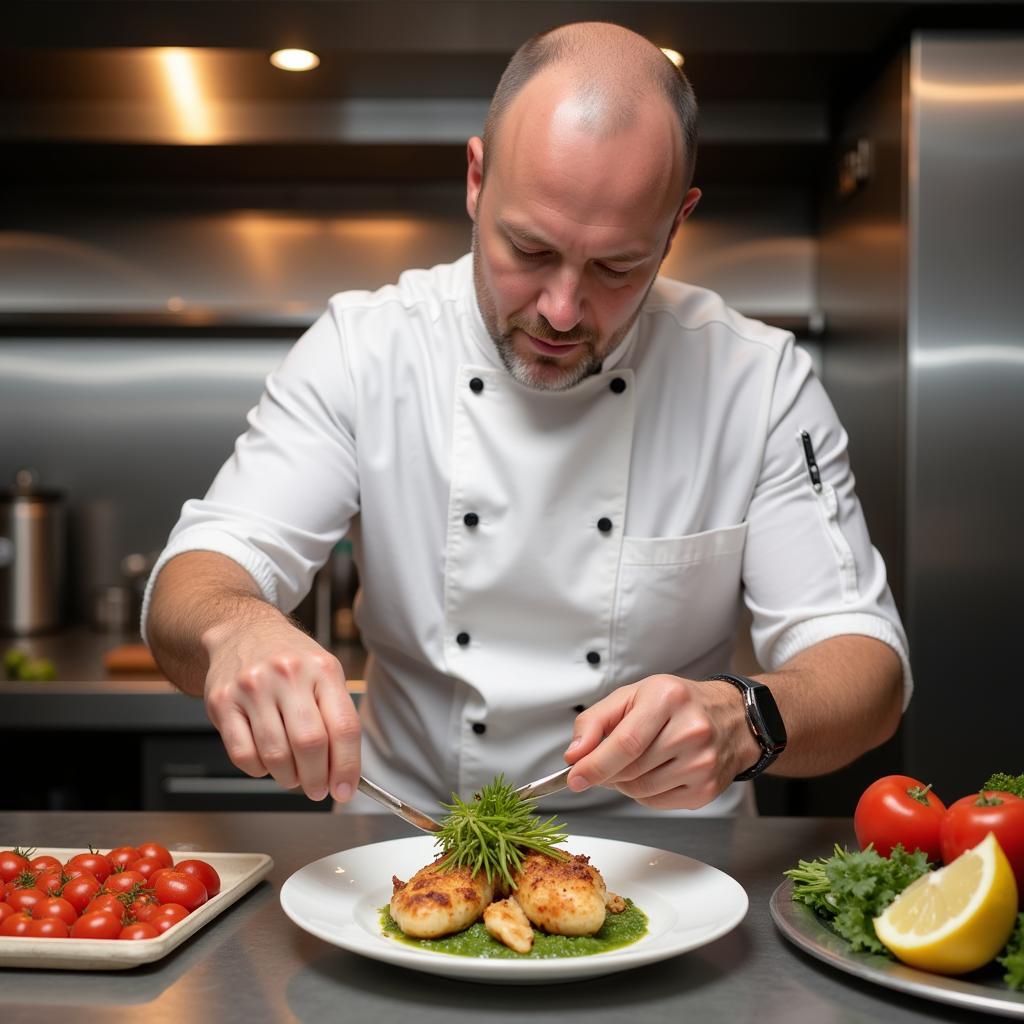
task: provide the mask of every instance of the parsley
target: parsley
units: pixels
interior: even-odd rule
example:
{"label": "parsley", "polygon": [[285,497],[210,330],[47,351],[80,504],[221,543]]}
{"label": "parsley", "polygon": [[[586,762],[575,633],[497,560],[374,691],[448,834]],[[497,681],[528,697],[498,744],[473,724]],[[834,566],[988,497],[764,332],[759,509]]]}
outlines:
{"label": "parsley", "polygon": [[985,791],[993,791],[1006,792],[1024,798],[1024,774],[1015,776],[1004,773],[995,773],[988,780],[981,789]]}
{"label": "parsley", "polygon": [[1015,929],[1008,943],[1003,956],[997,958],[997,962],[1007,969],[1003,979],[1007,986],[1013,989],[1024,989],[1024,912],[1018,915]]}
{"label": "parsley", "polygon": [[812,861],[800,860],[796,868],[783,872],[794,882],[793,899],[804,903],[827,920],[834,930],[849,941],[854,951],[863,950],[893,957],[876,936],[872,919],[880,915],[899,893],[929,869],[926,855],[920,851],[909,854],[897,843],[888,858],[882,857],[870,846],[862,851],[849,851],[836,844],[834,856]]}

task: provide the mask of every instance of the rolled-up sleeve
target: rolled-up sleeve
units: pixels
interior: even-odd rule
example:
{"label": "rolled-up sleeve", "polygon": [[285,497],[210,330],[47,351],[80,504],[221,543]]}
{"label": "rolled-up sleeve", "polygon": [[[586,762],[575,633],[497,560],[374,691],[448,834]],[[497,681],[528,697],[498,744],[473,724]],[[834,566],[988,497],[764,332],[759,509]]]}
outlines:
{"label": "rolled-up sleeve", "polygon": [[[761,472],[750,503],[743,573],[746,602],[753,618],[752,641],[759,663],[773,671],[801,651],[821,641],[843,634],[867,635],[888,644],[898,655],[903,667],[903,708],[909,703],[913,687],[906,636],[888,585],[883,558],[872,545],[855,487],[847,450],[847,437],[806,353],[790,342],[782,350],[774,380],[768,383],[764,406],[768,411]],[[820,486],[813,482],[802,436],[806,431],[820,476]]]}
{"label": "rolled-up sleeve", "polygon": [[153,588],[160,570],[173,557],[189,550],[215,551],[236,561],[253,577],[267,601],[290,612],[309,590],[314,573],[320,568],[359,510],[359,477],[355,438],[356,392],[336,310],[329,308],[291,349],[279,367],[269,375],[260,402],[248,414],[248,429],[237,439],[233,453],[219,471],[204,499],[187,500],[149,579],[142,611],[143,636]]}

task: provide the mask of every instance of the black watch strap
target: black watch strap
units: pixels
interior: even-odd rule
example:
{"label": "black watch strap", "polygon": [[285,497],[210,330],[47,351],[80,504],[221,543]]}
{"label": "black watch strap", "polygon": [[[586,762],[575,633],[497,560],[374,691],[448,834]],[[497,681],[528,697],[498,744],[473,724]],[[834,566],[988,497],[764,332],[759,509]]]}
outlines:
{"label": "black watch strap", "polygon": [[716,674],[707,679],[728,681],[741,691],[748,724],[762,751],[761,757],[753,766],[735,776],[734,781],[747,781],[755,778],[764,772],[786,748],[787,740],[786,730],[773,695],[767,685],[744,677],[728,674]]}

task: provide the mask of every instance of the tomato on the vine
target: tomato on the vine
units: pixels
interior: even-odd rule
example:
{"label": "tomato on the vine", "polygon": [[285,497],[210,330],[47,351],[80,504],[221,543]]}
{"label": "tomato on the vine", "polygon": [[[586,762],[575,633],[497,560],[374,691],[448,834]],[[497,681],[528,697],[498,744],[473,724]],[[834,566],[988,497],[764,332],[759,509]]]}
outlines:
{"label": "tomato on the vine", "polygon": [[61,896],[66,900],[81,914],[89,903],[101,889],[100,883],[95,877],[88,873],[83,874],[66,882],[61,891]]}
{"label": "tomato on the vine", "polygon": [[118,916],[107,911],[97,911],[83,914],[71,927],[71,938],[115,939],[119,936],[122,926],[122,919]]}
{"label": "tomato on the vine", "polygon": [[146,879],[144,875],[134,870],[126,870],[112,873],[105,882],[105,889],[112,892],[121,893],[128,892],[137,886],[145,885]]}
{"label": "tomato on the vine", "polygon": [[145,922],[134,922],[123,927],[118,938],[124,940],[140,940],[158,937],[159,933],[153,925]]}
{"label": "tomato on the vine", "polygon": [[990,831],[994,833],[1013,870],[1017,885],[1019,902],[1024,906],[1024,800],[1010,793],[993,791],[984,791],[960,799],[952,804],[942,820],[941,831],[941,844],[943,860],[947,864],[966,850],[972,848],[982,841]]}
{"label": "tomato on the vine", "polygon": [[102,884],[113,871],[113,865],[107,857],[92,850],[71,857],[65,866],[66,873],[74,878],[73,871],[84,871],[93,874]]}
{"label": "tomato on the vine", "polygon": [[185,872],[177,871],[160,872],[153,885],[156,897],[162,903],[172,903],[181,905],[190,912],[207,901],[208,895],[206,888],[198,878]]}
{"label": "tomato on the vine", "polygon": [[129,914],[137,920],[145,923],[161,906],[153,896],[144,894],[137,897],[129,906]]}
{"label": "tomato on the vine", "polygon": [[854,829],[861,848],[866,848],[870,843],[881,856],[888,857],[895,845],[900,844],[909,852],[919,849],[924,851],[929,860],[938,863],[942,857],[939,836],[940,823],[946,808],[942,801],[926,786],[917,780],[903,775],[890,775],[877,780],[869,786],[860,797],[854,815]]}
{"label": "tomato on the vine", "polygon": [[151,915],[148,923],[152,924],[161,934],[188,916],[189,911],[179,904],[170,903],[162,906]]}
{"label": "tomato on the vine", "polygon": [[163,846],[157,843],[151,841],[140,844],[138,848],[139,858],[150,858],[159,861],[161,866],[169,868],[173,866],[173,858],[169,851]]}
{"label": "tomato on the vine", "polygon": [[161,860],[151,857],[142,857],[132,863],[129,867],[131,871],[139,873],[147,879],[151,879],[155,872],[164,870],[168,870]]}
{"label": "tomato on the vine", "polygon": [[30,870],[30,859],[24,855],[27,851],[18,848],[0,852],[0,881],[5,883],[10,881],[20,874]]}
{"label": "tomato on the vine", "polygon": [[48,898],[48,894],[36,887],[15,889],[6,896],[6,902],[17,911],[34,911],[35,907]]}
{"label": "tomato on the vine", "polygon": [[127,845],[112,849],[106,856],[114,867],[127,867],[141,856],[137,848]]}
{"label": "tomato on the vine", "polygon": [[61,863],[57,858],[50,855],[41,855],[31,860],[30,865],[30,869],[38,875],[44,872],[48,872],[54,870],[60,871],[62,867]]}
{"label": "tomato on the vine", "polygon": [[221,888],[221,880],[215,869],[205,861],[197,859],[191,859],[179,862],[176,866],[176,870],[195,875],[203,884],[207,891],[208,895],[211,899],[219,893]]}
{"label": "tomato on the vine", "polygon": [[5,902],[0,902],[0,924],[8,917],[18,913],[10,905]]}
{"label": "tomato on the vine", "polygon": [[72,904],[62,897],[53,896],[39,903],[33,913],[35,917],[40,918],[56,917],[64,921],[67,925],[71,925],[78,918],[79,914]]}
{"label": "tomato on the vine", "polygon": [[69,925],[61,919],[56,917],[39,917],[33,919],[25,934],[31,937],[46,938],[69,938]]}
{"label": "tomato on the vine", "polygon": [[57,894],[65,883],[68,880],[59,867],[58,869],[44,871],[39,874],[36,881],[36,887],[47,893],[53,894]]}
{"label": "tomato on the vine", "polygon": [[28,913],[22,912],[16,912],[5,918],[0,923],[0,935],[7,936],[19,936],[26,935],[33,919]]}
{"label": "tomato on the vine", "polygon": [[125,916],[126,908],[124,902],[114,893],[104,890],[98,893],[89,903],[83,913],[107,912],[117,915],[121,920]]}

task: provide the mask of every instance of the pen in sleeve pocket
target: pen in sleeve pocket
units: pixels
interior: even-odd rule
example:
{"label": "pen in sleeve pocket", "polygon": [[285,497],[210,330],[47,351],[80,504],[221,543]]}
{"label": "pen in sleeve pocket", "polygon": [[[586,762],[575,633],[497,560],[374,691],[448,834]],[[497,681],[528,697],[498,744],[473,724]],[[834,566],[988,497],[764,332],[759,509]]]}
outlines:
{"label": "pen in sleeve pocket", "polygon": [[809,475],[815,492],[821,492],[822,488],[820,473],[816,460],[809,433],[805,430],[800,434]]}

